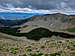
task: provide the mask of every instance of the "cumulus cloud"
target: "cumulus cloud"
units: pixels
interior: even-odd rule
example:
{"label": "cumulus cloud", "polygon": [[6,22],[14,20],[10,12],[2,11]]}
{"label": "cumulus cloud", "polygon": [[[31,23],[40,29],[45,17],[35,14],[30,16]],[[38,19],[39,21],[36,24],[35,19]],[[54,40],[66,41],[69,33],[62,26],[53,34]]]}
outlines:
{"label": "cumulus cloud", "polygon": [[60,6],[61,4],[61,8],[64,8],[64,10],[67,6],[68,5],[64,2],[61,2]]}

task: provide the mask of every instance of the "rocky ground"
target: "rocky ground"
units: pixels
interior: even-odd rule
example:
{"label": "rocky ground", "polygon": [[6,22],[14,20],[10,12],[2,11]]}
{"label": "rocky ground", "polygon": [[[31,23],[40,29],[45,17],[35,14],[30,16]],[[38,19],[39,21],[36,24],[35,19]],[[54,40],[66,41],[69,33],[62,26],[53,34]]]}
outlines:
{"label": "rocky ground", "polygon": [[55,55],[62,56],[74,56],[75,54],[75,45],[74,41],[75,43],[75,39],[67,39],[53,36],[52,38],[43,38],[38,41],[30,40],[25,37],[19,37],[11,36],[6,34],[0,33],[0,56],[57,56]]}

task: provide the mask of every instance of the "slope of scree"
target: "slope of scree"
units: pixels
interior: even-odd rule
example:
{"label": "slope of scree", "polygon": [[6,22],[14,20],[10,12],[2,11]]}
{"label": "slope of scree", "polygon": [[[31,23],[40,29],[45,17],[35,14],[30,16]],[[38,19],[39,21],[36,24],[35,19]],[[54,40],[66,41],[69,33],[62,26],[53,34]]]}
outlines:
{"label": "slope of scree", "polygon": [[75,27],[75,16],[73,15],[67,15],[58,13],[56,14],[51,14],[41,15],[37,15],[30,18],[26,19],[27,22],[22,25],[39,25],[49,27],[60,29],[64,29],[72,27]]}

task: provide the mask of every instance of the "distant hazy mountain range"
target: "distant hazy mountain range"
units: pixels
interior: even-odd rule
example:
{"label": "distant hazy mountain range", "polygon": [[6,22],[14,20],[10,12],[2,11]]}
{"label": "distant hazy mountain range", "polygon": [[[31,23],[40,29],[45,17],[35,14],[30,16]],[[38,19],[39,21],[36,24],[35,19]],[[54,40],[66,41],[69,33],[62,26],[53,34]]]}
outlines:
{"label": "distant hazy mountain range", "polygon": [[0,12],[0,19],[7,20],[20,20],[31,17],[35,15],[43,15],[45,13],[27,13],[15,12]]}
{"label": "distant hazy mountain range", "polygon": [[11,26],[9,25],[13,26],[11,25],[17,25],[22,24],[24,20],[35,15],[43,15],[43,13],[26,13],[14,12],[0,12],[0,24],[6,26]]}

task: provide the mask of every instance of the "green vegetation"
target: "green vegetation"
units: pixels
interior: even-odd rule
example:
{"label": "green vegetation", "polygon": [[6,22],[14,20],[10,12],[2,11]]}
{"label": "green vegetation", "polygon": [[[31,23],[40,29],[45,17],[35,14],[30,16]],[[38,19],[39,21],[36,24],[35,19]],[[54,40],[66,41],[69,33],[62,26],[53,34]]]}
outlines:
{"label": "green vegetation", "polygon": [[11,53],[16,54],[16,53],[18,49],[19,48],[11,48],[10,51],[11,49]]}
{"label": "green vegetation", "polygon": [[26,54],[22,54],[19,56],[28,56]]}
{"label": "green vegetation", "polygon": [[64,23],[66,22],[70,22],[73,21],[71,20],[75,18],[70,18],[70,19],[65,18],[65,19],[60,20]]}
{"label": "green vegetation", "polygon": [[22,27],[24,28],[29,27],[27,26],[29,25],[25,25],[25,26]]}
{"label": "green vegetation", "polygon": [[38,29],[33,29],[33,30],[26,34],[26,37],[29,39],[39,40],[40,38],[47,37],[51,37],[52,36],[52,32],[47,29],[43,28],[36,28]]}
{"label": "green vegetation", "polygon": [[[27,33],[20,33],[20,30],[18,30],[19,28],[20,27],[16,28],[4,27],[6,28],[1,28],[0,30],[3,34],[4,33],[11,35],[21,37],[19,36],[24,36],[28,38],[29,39],[35,40],[39,40],[44,37],[45,38],[49,38],[53,36],[54,35],[55,36],[59,36],[65,38],[70,38],[75,37],[75,35],[73,35],[61,32],[54,32],[49,30],[45,28],[39,27],[41,28],[34,29]],[[72,30],[70,28],[69,31],[74,31],[75,29],[74,27]]]}
{"label": "green vegetation", "polygon": [[10,35],[17,35],[19,31],[17,30],[20,28],[14,28],[6,27],[2,27],[1,29],[0,27],[0,32],[6,33]]}
{"label": "green vegetation", "polygon": [[4,51],[8,52],[10,50],[7,48],[0,48],[0,51],[3,51],[6,52]]}
{"label": "green vegetation", "polygon": [[43,54],[42,53],[36,54],[37,53],[32,54],[31,52],[30,56],[42,56]]}
{"label": "green vegetation", "polygon": [[50,54],[50,56],[61,56],[62,52],[63,51],[58,51],[58,52]]}
{"label": "green vegetation", "polygon": [[75,50],[75,46],[67,46],[67,48],[71,50]]}
{"label": "green vegetation", "polygon": [[66,30],[69,32],[75,32],[75,28],[70,28]]}
{"label": "green vegetation", "polygon": [[47,54],[45,54],[45,56],[50,56]]}
{"label": "green vegetation", "polygon": [[45,48],[44,44],[42,47],[41,45],[41,48]]}
{"label": "green vegetation", "polygon": [[4,48],[6,49],[4,50],[8,52],[10,50],[8,48]]}
{"label": "green vegetation", "polygon": [[32,50],[31,46],[27,46],[29,47],[26,47],[27,52],[28,51],[32,51]]}
{"label": "green vegetation", "polygon": [[25,49],[28,51],[32,51],[32,49],[30,48]]}
{"label": "green vegetation", "polygon": [[12,54],[16,54],[16,50],[12,50],[11,52]]}
{"label": "green vegetation", "polygon": [[62,43],[61,39],[60,41],[56,42],[58,43]]}

